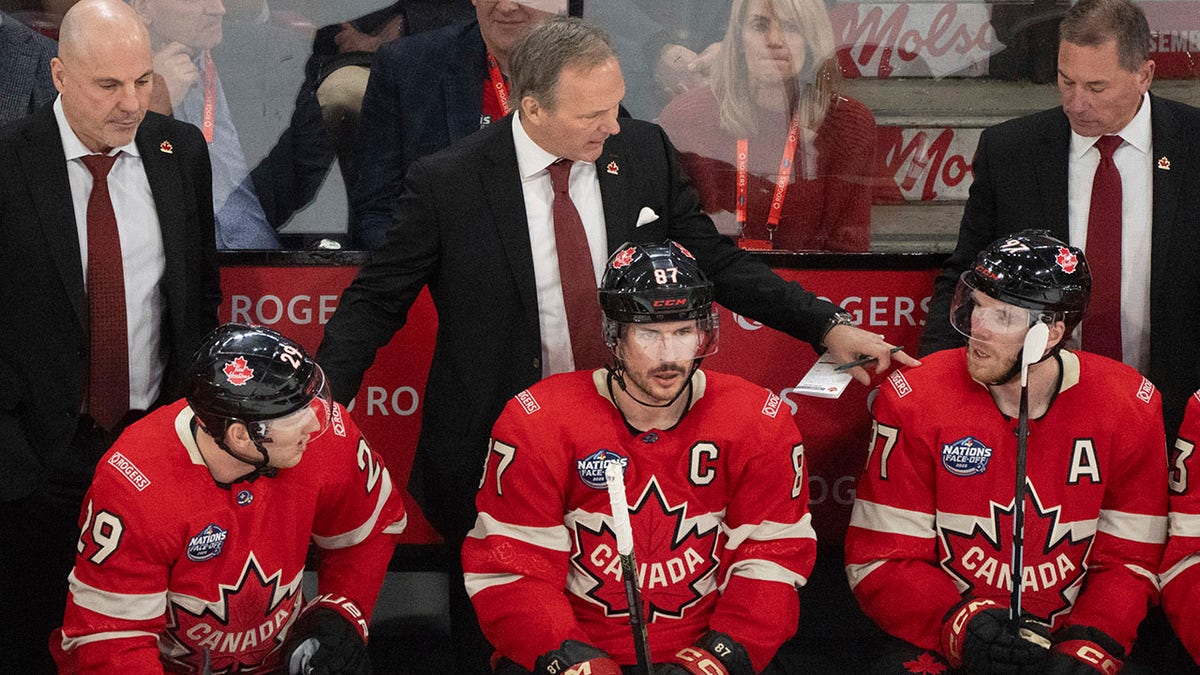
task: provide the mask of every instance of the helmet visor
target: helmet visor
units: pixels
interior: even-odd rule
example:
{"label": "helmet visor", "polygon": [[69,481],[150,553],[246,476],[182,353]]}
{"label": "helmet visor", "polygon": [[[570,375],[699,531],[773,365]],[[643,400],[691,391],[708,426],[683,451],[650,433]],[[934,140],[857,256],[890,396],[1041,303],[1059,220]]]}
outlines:
{"label": "helmet visor", "polygon": [[996,344],[1022,344],[1027,331],[1042,316],[1042,312],[1010,304],[992,297],[976,286],[974,273],[968,270],[960,277],[950,311],[950,323],[956,330],[969,339]]}
{"label": "helmet visor", "polygon": [[313,395],[306,405],[284,416],[263,421],[261,442],[269,448],[272,442],[291,443],[300,440],[311,442],[322,436],[331,424],[333,402],[328,384],[322,371],[319,366],[315,366],[313,389]]}
{"label": "helmet visor", "polygon": [[628,346],[636,350],[650,361],[671,362],[689,361],[711,355],[717,351],[719,325],[715,309],[709,316],[695,320],[621,324],[623,337]]}

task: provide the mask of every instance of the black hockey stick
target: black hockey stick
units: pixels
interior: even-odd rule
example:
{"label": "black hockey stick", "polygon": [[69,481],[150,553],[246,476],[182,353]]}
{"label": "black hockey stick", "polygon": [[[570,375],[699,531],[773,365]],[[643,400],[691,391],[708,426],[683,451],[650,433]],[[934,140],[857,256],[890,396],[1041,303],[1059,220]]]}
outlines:
{"label": "black hockey stick", "polygon": [[1018,416],[1017,434],[1016,479],[1014,499],[1014,524],[1012,548],[1010,617],[1015,632],[1020,633],[1021,616],[1024,528],[1026,483],[1027,479],[1026,464],[1029,413],[1028,408],[1028,370],[1030,365],[1040,360],[1048,342],[1049,325],[1039,320],[1030,328],[1025,337],[1021,357],[1021,387]]}
{"label": "black hockey stick", "polygon": [[638,669],[640,675],[652,675],[652,661],[643,611],[642,598],[638,583],[637,566],[634,554],[632,534],[623,478],[623,470],[618,462],[608,462],[605,468],[606,481],[614,523],[614,530],[629,610],[629,614]]}

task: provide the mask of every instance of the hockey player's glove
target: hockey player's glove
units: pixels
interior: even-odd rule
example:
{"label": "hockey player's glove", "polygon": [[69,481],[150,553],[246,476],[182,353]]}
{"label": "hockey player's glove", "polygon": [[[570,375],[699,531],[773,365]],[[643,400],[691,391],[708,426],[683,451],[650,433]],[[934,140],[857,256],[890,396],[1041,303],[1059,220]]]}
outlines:
{"label": "hockey player's glove", "polygon": [[754,675],[755,671],[743,646],[725,633],[709,630],[695,645],[681,649],[673,656],[673,662],[656,667],[655,675]]}
{"label": "hockey player's glove", "polygon": [[558,649],[546,653],[538,657],[533,671],[533,675],[621,675],[621,667],[603,651],[583,642],[572,640],[565,640]]}
{"label": "hockey player's glove", "polygon": [[971,674],[1010,674],[1041,671],[1037,669],[1047,658],[1049,642],[1041,628],[1032,624],[1022,630],[1021,638],[1013,632],[1008,609],[991,600],[966,598],[947,613],[942,631],[941,644],[943,652],[953,668],[964,669]]}
{"label": "hockey player's glove", "polygon": [[299,618],[291,629],[283,648],[284,664],[289,675],[370,675],[372,671],[366,645],[358,628],[339,612],[326,606],[309,606]]}
{"label": "hockey player's glove", "polygon": [[1055,635],[1048,665],[1044,672],[1050,675],[1095,675],[1099,673],[1114,675],[1121,669],[1125,652],[1118,642],[1100,630],[1092,627],[1076,625],[1066,627]]}

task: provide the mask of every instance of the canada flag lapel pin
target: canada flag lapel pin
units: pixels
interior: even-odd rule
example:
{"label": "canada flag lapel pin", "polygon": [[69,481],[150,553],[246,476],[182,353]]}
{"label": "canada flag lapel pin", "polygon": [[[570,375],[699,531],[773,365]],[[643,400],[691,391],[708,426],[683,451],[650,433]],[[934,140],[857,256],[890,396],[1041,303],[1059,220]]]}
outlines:
{"label": "canada flag lapel pin", "polygon": [[171,143],[167,140],[163,140],[159,147],[160,151],[167,154],[173,154],[173,147]]}
{"label": "canada flag lapel pin", "polygon": [[1170,160],[1165,156],[1158,158],[1157,164],[1157,168],[1165,171],[1170,170],[1171,167]]}
{"label": "canada flag lapel pin", "polygon": [[619,167],[615,161],[610,161],[607,165],[606,170],[608,174],[615,175],[619,175]]}

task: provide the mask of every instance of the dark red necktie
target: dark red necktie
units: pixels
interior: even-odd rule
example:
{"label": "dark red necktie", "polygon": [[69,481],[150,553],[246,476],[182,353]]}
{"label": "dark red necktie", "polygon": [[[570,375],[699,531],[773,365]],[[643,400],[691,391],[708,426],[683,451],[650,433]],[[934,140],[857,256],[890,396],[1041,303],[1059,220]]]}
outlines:
{"label": "dark red necktie", "polygon": [[560,159],[547,166],[554,191],[552,210],[559,270],[575,367],[580,370],[597,368],[607,364],[609,353],[602,336],[602,321],[592,259],[582,221],[568,191],[572,160]]}
{"label": "dark red necktie", "polygon": [[1123,142],[1119,136],[1105,135],[1094,144],[1102,155],[1093,180],[1085,252],[1092,278],[1092,286],[1089,304],[1083,322],[1082,344],[1083,350],[1110,357],[1119,361],[1122,356],[1120,295],[1121,291],[1122,229],[1122,193],[1121,176],[1113,160],[1113,153]]}
{"label": "dark red necktie", "polygon": [[112,430],[129,409],[128,349],[125,292],[121,248],[116,219],[109,192],[108,176],[117,156],[89,155],[82,158],[94,181],[87,208],[87,286],[90,338],[88,393],[88,412],[98,425]]}

